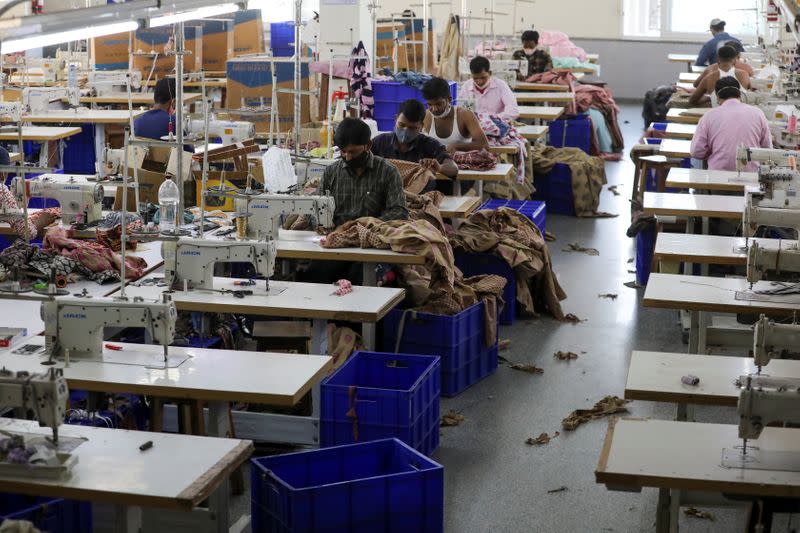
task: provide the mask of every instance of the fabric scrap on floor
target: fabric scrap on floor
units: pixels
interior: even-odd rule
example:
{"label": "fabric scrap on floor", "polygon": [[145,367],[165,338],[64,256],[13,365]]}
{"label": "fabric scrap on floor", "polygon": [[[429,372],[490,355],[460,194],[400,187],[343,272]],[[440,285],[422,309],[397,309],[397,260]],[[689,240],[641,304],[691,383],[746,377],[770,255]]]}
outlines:
{"label": "fabric scrap on floor", "polygon": [[574,314],[572,313],[567,313],[561,321],[573,323],[574,324],[581,323],[586,321],[586,319],[581,319]]}
{"label": "fabric scrap on floor", "polygon": [[599,298],[615,300],[619,297],[617,293],[604,293],[602,294],[598,294]]}
{"label": "fabric scrap on floor", "polygon": [[554,358],[555,358],[561,361],[565,361],[574,360],[578,358],[578,354],[574,352],[568,351],[558,351],[554,353]]}
{"label": "fabric scrap on floor", "polygon": [[543,369],[531,364],[513,363],[509,365],[511,369],[533,374],[543,374]]}
{"label": "fabric scrap on floor", "polygon": [[547,491],[548,494],[550,494],[568,491],[570,489],[566,486],[563,486],[553,489]]}
{"label": "fabric scrap on floor", "polygon": [[697,508],[693,507],[689,507],[684,510],[684,514],[689,517],[705,520],[714,521],[715,519],[714,515],[710,512],[698,510]]}
{"label": "fabric scrap on floor", "polygon": [[612,185],[608,187],[608,190],[615,196],[620,196],[621,193],[618,190],[618,185]]}
{"label": "fabric scrap on floor", "polygon": [[562,249],[563,252],[571,252],[584,253],[591,256],[600,256],[598,249],[588,247],[584,247],[578,243],[569,243],[567,248]]}
{"label": "fabric scrap on floor", "polygon": [[451,409],[449,412],[442,416],[440,423],[440,427],[452,427],[460,425],[461,423],[465,421],[465,417]]}
{"label": "fabric scrap on floor", "polygon": [[578,409],[574,411],[562,420],[562,427],[566,430],[574,430],[580,425],[587,422],[614,414],[628,412],[626,405],[630,402],[615,396],[606,396],[595,404],[592,409]]}
{"label": "fabric scrap on floor", "polygon": [[560,432],[556,431],[551,437],[547,432],[542,432],[537,438],[530,437],[526,440],[526,444],[531,445],[545,445],[549,443],[553,439],[559,436]]}

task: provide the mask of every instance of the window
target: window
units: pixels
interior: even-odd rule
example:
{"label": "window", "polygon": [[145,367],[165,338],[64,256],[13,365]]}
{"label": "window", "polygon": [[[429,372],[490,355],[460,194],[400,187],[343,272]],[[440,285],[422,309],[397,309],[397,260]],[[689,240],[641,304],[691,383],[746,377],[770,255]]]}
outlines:
{"label": "window", "polygon": [[718,17],[726,22],[726,31],[736,37],[753,40],[759,32],[759,24],[762,23],[763,13],[759,14],[759,0],[623,0],[623,37],[644,37],[680,40],[703,41],[709,38],[709,21]]}

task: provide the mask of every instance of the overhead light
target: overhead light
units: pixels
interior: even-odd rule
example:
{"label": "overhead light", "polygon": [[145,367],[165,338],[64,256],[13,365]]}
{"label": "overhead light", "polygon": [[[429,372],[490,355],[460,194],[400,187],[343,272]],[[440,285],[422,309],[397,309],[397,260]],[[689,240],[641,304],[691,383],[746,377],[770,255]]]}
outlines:
{"label": "overhead light", "polygon": [[6,54],[68,42],[137,30],[139,26],[138,22],[134,21],[122,22],[81,28],[61,32],[46,34],[23,38],[3,41],[0,45],[0,53]]}
{"label": "overhead light", "polygon": [[216,6],[211,6],[192,10],[177,14],[151,18],[149,26],[156,27],[165,26],[187,21],[201,19],[231,13],[239,10],[239,5],[234,3],[227,3]]}

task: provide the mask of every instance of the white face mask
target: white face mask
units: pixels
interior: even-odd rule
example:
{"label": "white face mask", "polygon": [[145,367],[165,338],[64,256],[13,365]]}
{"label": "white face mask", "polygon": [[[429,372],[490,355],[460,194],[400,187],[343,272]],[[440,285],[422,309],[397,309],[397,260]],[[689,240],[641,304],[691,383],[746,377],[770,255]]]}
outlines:
{"label": "white face mask", "polygon": [[448,103],[448,104],[443,112],[439,114],[435,114],[431,109],[431,113],[434,119],[440,119],[448,116],[450,113],[452,109],[452,105]]}

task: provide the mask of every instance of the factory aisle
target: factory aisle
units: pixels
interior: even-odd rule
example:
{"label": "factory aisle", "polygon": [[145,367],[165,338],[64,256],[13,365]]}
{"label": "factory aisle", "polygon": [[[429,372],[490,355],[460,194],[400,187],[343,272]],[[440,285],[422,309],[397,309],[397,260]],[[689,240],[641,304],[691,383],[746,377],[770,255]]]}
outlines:
{"label": "factory aisle", "polygon": [[[589,408],[606,395],[622,396],[632,349],[684,352],[677,312],[642,308],[643,289],[627,288],[624,283],[635,279],[629,259],[635,256],[635,241],[624,234],[630,222],[629,201],[634,167],[626,153],[642,134],[641,105],[624,105],[619,119],[627,147],[622,161],[606,163],[609,185],[618,184],[620,197],[604,189],[599,210],[620,214],[616,219],[584,219],[548,215],[547,228],[558,240],[549,244],[556,273],[568,296],[562,307],[585,321],[579,324],[559,323],[548,317],[503,327],[500,336],[511,340],[511,347],[500,355],[511,361],[543,367],[543,374],[529,374],[501,365],[494,376],[453,399],[442,399],[442,413],[456,409],[466,420],[457,427],[442,428],[441,446],[433,457],[446,467],[446,531],[454,533],[489,532],[641,532],[654,530],[657,492],[647,488],[640,494],[611,492],[593,479],[608,421],[596,420],[564,433],[560,421],[576,408]],[[745,513],[740,510],[710,509],[717,519],[712,522],[681,516],[681,532],[737,531]],[[670,419],[675,407],[648,402],[629,403],[631,416]],[[698,421],[735,423],[734,409],[698,408]],[[525,439],[559,430],[562,434],[545,446],[528,446]],[[562,252],[570,242],[598,249],[599,256]],[[571,351],[580,355],[576,361],[558,361],[552,356],[556,351]],[[618,294],[617,299],[599,298],[598,294]],[[566,490],[548,493],[565,486]]]}

